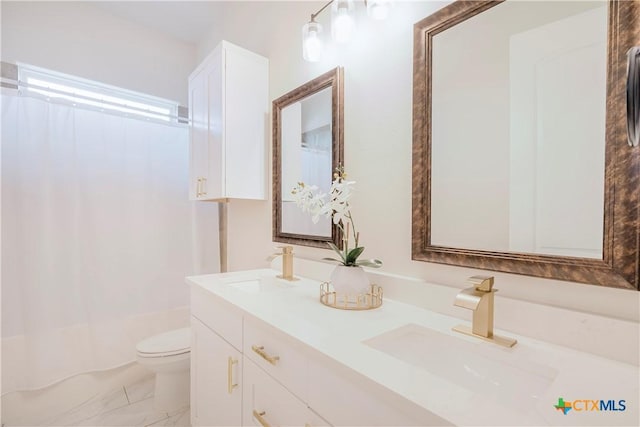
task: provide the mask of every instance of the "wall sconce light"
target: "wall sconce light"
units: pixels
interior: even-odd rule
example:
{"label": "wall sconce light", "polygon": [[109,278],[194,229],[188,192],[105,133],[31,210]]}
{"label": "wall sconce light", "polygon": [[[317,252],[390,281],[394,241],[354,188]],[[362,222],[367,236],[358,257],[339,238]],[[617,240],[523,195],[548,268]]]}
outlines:
{"label": "wall sconce light", "polygon": [[[352,37],[355,30],[354,9],[355,11],[354,0],[331,0],[315,13],[311,14],[310,21],[304,25],[302,29],[303,41],[303,58],[307,61],[312,62],[316,62],[320,60],[323,48],[323,42],[320,36],[322,32],[322,26],[315,21],[315,18],[330,5],[332,5],[331,28],[332,39],[338,43],[347,43]],[[368,15],[373,19],[378,20],[383,20],[388,16],[389,10],[394,0],[364,0]]]}
{"label": "wall sconce light", "polygon": [[318,62],[321,58],[323,47],[323,42],[319,35],[322,33],[322,26],[314,20],[313,14],[311,20],[311,21],[304,25],[302,30],[303,36],[303,59],[310,62]]}
{"label": "wall sconce light", "polygon": [[334,0],[332,7],[331,27],[332,33],[332,38],[339,43],[345,43],[349,42],[355,30],[355,23],[352,16],[354,8],[353,0]]}

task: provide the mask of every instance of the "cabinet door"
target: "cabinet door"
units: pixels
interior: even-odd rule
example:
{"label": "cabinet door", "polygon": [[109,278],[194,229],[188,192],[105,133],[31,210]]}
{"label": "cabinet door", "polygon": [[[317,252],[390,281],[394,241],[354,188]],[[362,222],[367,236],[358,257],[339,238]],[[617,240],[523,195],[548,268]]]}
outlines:
{"label": "cabinet door", "polygon": [[283,426],[317,426],[322,424],[317,421],[322,419],[309,410],[307,406],[283,386],[276,381],[249,359],[245,358],[244,363],[243,394],[243,425],[268,427]]}
{"label": "cabinet door", "polygon": [[225,187],[225,174],[226,160],[224,138],[224,111],[223,107],[225,98],[223,79],[223,68],[222,59],[216,61],[209,67],[205,70],[208,90],[208,174],[205,185],[205,199],[218,199],[227,197]]}
{"label": "cabinet door", "polygon": [[205,72],[202,71],[189,81],[189,110],[191,119],[190,136],[190,166],[189,194],[190,200],[195,200],[202,199],[203,186],[208,175],[208,98]]}
{"label": "cabinet door", "polygon": [[265,157],[269,124],[267,120],[269,112],[268,79],[268,61],[243,49],[227,45],[225,49],[225,106],[224,121],[225,131],[226,187],[227,197],[262,200],[266,199],[266,166]]}
{"label": "cabinet door", "polygon": [[191,364],[191,421],[193,426],[240,426],[242,410],[242,357],[240,353],[214,332],[194,317],[191,317],[192,335]]}

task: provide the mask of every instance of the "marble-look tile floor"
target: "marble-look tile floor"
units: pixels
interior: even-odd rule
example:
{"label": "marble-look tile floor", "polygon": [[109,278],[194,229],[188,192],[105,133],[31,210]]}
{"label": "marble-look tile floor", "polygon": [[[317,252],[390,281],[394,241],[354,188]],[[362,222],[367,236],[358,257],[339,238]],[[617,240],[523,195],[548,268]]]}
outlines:
{"label": "marble-look tile floor", "polygon": [[46,426],[72,426],[131,427],[164,426],[190,427],[190,409],[186,407],[172,413],[154,410],[153,406],[154,376],[152,375],[133,383],[108,392],[90,396],[82,403],[63,413],[50,417],[39,425]]}

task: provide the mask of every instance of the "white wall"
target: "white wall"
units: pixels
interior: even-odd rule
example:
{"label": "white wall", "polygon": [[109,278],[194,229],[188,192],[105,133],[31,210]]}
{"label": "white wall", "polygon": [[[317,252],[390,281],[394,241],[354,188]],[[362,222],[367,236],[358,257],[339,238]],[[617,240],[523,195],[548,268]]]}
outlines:
{"label": "white wall", "polygon": [[177,101],[187,106],[187,77],[196,66],[196,49],[194,45],[183,43],[154,30],[148,29],[113,15],[87,2],[13,2],[1,1],[1,28],[2,38],[1,60],[7,62],[22,62]]}
{"label": "white wall", "polygon": [[[322,2],[239,2],[227,4],[224,24],[212,32],[198,47],[198,58],[203,58],[222,38],[268,57],[270,61],[270,98],[274,99],[337,65],[344,65],[345,119],[345,164],[350,177],[357,181],[357,192],[353,201],[353,211],[365,250],[364,256],[383,259],[385,271],[458,288],[466,287],[465,278],[480,272],[474,269],[411,261],[411,188],[413,24],[443,6],[447,2],[398,2],[389,19],[380,23],[367,20],[362,3],[357,2],[356,7],[361,17],[358,23],[357,37],[349,45],[338,47],[328,42],[323,61],[314,64],[303,62],[301,47],[301,27]],[[502,297],[510,297],[637,321],[640,315],[640,293],[637,292],[494,272]],[[265,258],[272,253],[274,244],[271,238],[271,200],[263,202],[233,201],[229,207],[229,268],[235,270],[267,266]],[[296,246],[295,255],[315,259],[330,255],[326,250]],[[327,21],[328,14],[324,11],[318,20],[330,31]]]}

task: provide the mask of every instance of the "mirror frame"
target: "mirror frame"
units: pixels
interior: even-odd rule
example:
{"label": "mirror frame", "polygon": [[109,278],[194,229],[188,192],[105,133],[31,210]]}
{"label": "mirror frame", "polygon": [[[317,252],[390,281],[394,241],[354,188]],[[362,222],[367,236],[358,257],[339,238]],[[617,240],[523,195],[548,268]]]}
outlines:
{"label": "mirror frame", "polygon": [[332,171],[336,169],[340,164],[344,165],[344,152],[343,141],[344,137],[343,118],[343,67],[337,67],[291,91],[273,101],[273,127],[272,131],[273,143],[272,165],[273,175],[272,184],[273,188],[273,217],[272,222],[273,234],[273,241],[329,249],[327,242],[331,242],[340,248],[342,247],[342,238],[340,228],[332,223],[331,237],[326,237],[282,232],[282,216],[281,203],[282,199],[281,186],[282,167],[281,162],[282,153],[281,132],[281,119],[282,109],[309,96],[327,88],[331,88],[332,94]]}
{"label": "mirror frame", "polygon": [[431,125],[432,45],[434,36],[447,29],[499,4],[505,0],[458,0],[414,24],[413,110],[412,193],[412,260],[424,261],[613,287],[631,289],[639,289],[640,251],[640,214],[639,201],[640,179],[640,147],[632,147],[627,143],[626,108],[626,84],[627,50],[640,40],[640,3],[619,0],[608,0],[607,80],[607,110],[606,115],[603,259],[595,259],[522,253],[511,253],[457,248],[431,245]]}

